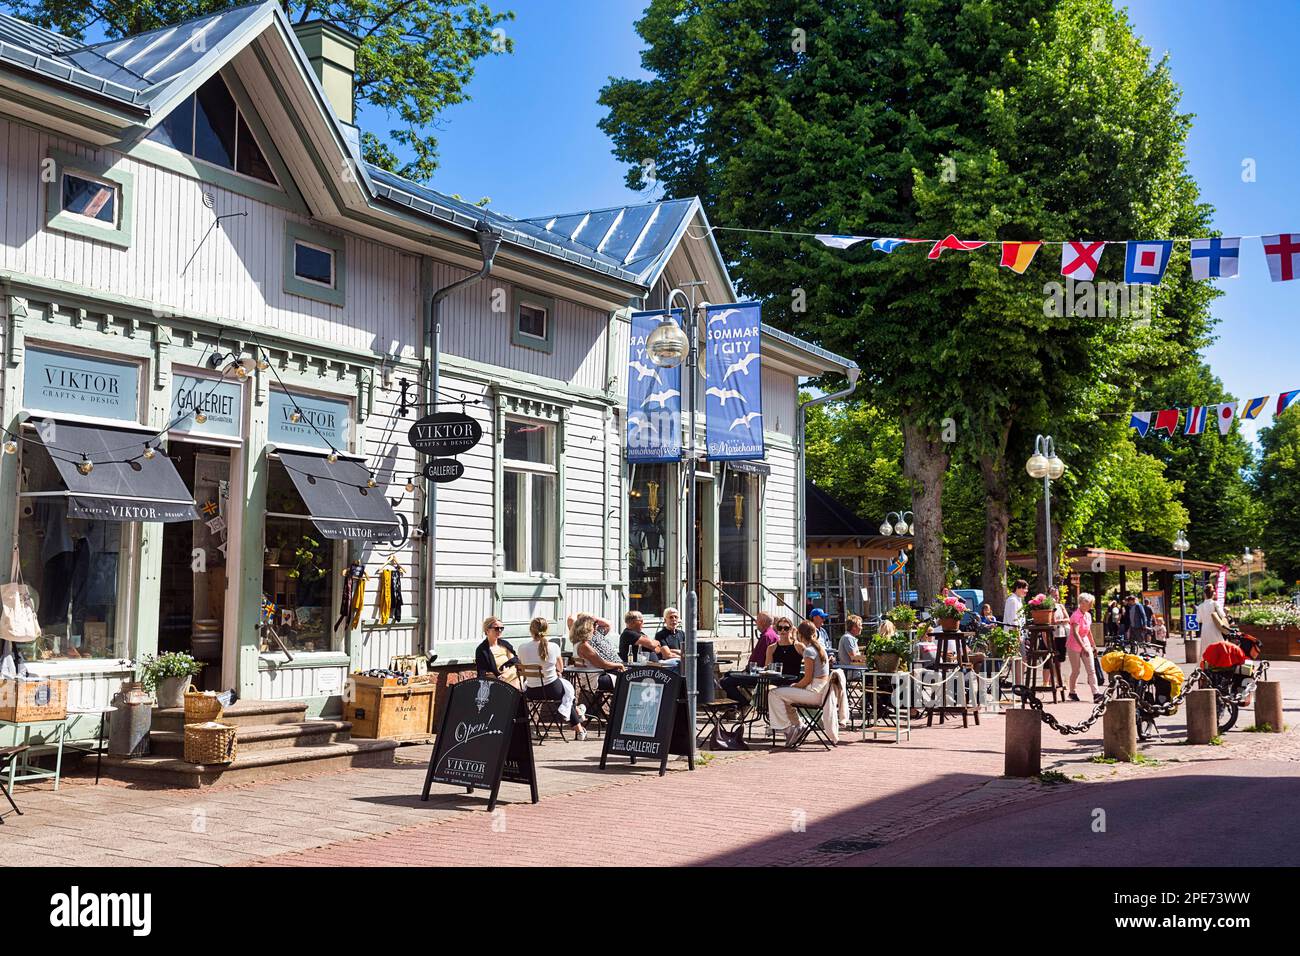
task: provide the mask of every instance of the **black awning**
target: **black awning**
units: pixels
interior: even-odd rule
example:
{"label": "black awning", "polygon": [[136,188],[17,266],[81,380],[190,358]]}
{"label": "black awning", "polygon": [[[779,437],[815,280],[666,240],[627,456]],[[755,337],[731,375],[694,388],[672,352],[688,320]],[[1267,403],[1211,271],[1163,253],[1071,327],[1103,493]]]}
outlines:
{"label": "black awning", "polygon": [[405,537],[405,531],[381,488],[367,488],[370,471],[358,460],[340,458],[331,464],[323,454],[280,451],[279,456],[319,530],[326,538],[356,540],[395,540]]}
{"label": "black awning", "polygon": [[[157,434],[143,430],[90,425],[49,419],[32,421],[37,434],[45,444],[67,489],[69,515],[77,518],[114,521],[173,522],[196,520],[199,516],[192,495],[166,453],[160,450],[150,458],[142,457],[146,442],[156,443]],[[89,474],[82,474],[79,469],[83,456],[94,465]]]}

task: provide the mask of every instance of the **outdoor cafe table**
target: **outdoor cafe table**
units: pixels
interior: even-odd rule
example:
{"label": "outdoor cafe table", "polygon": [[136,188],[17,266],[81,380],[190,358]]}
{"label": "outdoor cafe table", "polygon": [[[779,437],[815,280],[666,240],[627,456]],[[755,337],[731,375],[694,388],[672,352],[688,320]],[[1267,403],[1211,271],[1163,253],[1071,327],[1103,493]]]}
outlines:
{"label": "outdoor cafe table", "polygon": [[[864,698],[863,705],[863,719],[861,727],[861,739],[865,740],[869,729],[874,740],[878,733],[887,733],[892,726],[895,742],[899,742],[904,734],[910,741],[912,696],[911,691],[911,675],[909,671],[882,672],[871,671],[864,668],[861,675],[864,683],[864,696],[871,696],[871,721],[866,720],[867,706]],[[881,717],[884,703],[888,704],[893,716]],[[889,681],[888,689],[883,685]]]}
{"label": "outdoor cafe table", "polygon": [[583,705],[590,715],[605,725],[609,716],[604,706],[605,693],[598,688],[599,676],[609,672],[612,676],[615,672],[587,665],[578,666],[566,666],[561,676],[570,680],[575,690],[575,705]]}

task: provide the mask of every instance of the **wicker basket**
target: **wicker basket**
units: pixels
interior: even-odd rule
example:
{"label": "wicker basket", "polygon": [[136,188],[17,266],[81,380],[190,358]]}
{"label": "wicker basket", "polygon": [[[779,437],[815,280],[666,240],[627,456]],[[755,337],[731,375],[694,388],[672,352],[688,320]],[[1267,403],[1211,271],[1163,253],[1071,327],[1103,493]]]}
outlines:
{"label": "wicker basket", "polygon": [[199,723],[219,720],[223,713],[223,707],[216,693],[211,691],[204,692],[192,691],[187,691],[184,696],[184,724]]}
{"label": "wicker basket", "polygon": [[234,725],[211,721],[206,723],[187,724],[184,728],[184,760],[189,763],[206,765],[232,763],[237,757],[236,729]]}

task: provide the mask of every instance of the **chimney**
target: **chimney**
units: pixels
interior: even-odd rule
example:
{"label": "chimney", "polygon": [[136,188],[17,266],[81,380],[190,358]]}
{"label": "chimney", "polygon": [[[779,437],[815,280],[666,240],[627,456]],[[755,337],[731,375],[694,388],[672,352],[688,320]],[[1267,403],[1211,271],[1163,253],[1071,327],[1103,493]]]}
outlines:
{"label": "chimney", "polygon": [[294,30],[316,74],[337,118],[348,124],[354,124],[354,91],[355,53],[361,41],[349,32],[327,21],[315,19],[294,25]]}

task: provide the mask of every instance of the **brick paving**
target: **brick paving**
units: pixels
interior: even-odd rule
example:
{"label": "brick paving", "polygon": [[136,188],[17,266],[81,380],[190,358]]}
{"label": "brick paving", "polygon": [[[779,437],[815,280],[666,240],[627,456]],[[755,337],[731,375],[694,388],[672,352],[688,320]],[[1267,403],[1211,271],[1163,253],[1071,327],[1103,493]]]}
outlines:
{"label": "brick paving", "polygon": [[[526,788],[503,783],[497,813],[487,814],[485,798],[436,785],[429,803],[418,801],[429,747],[402,747],[396,768],[355,770],[287,781],[194,791],[156,790],[107,781],[97,787],[77,777],[55,793],[46,786],[18,788],[24,817],[7,816],[0,837],[0,865],[275,865],[280,866],[530,864],[539,865],[840,864],[933,827],[1060,799],[1068,790],[1167,774],[1206,760],[1220,763],[1215,772],[1232,772],[1227,763],[1300,762],[1300,664],[1281,664],[1272,675],[1283,680],[1290,731],[1284,734],[1229,733],[1221,746],[1187,747],[1180,716],[1161,721],[1166,739],[1143,748],[1151,763],[1118,766],[1093,762],[1101,750],[1100,729],[1067,739],[1044,728],[1044,768],[1060,771],[1068,784],[1002,779],[1003,720],[986,714],[980,727],[962,730],[959,721],[915,730],[910,742],[860,741],[853,733],[834,751],[755,751],[714,756],[692,773],[676,760],[666,776],[616,760],[605,773],[598,769],[600,742],[548,743],[538,751],[541,804],[528,805]],[[1090,710],[1083,703],[1052,707],[1063,720],[1079,720]],[[586,845],[573,841],[575,832],[617,834]],[[1239,726],[1248,726],[1254,716],[1246,710]]]}

